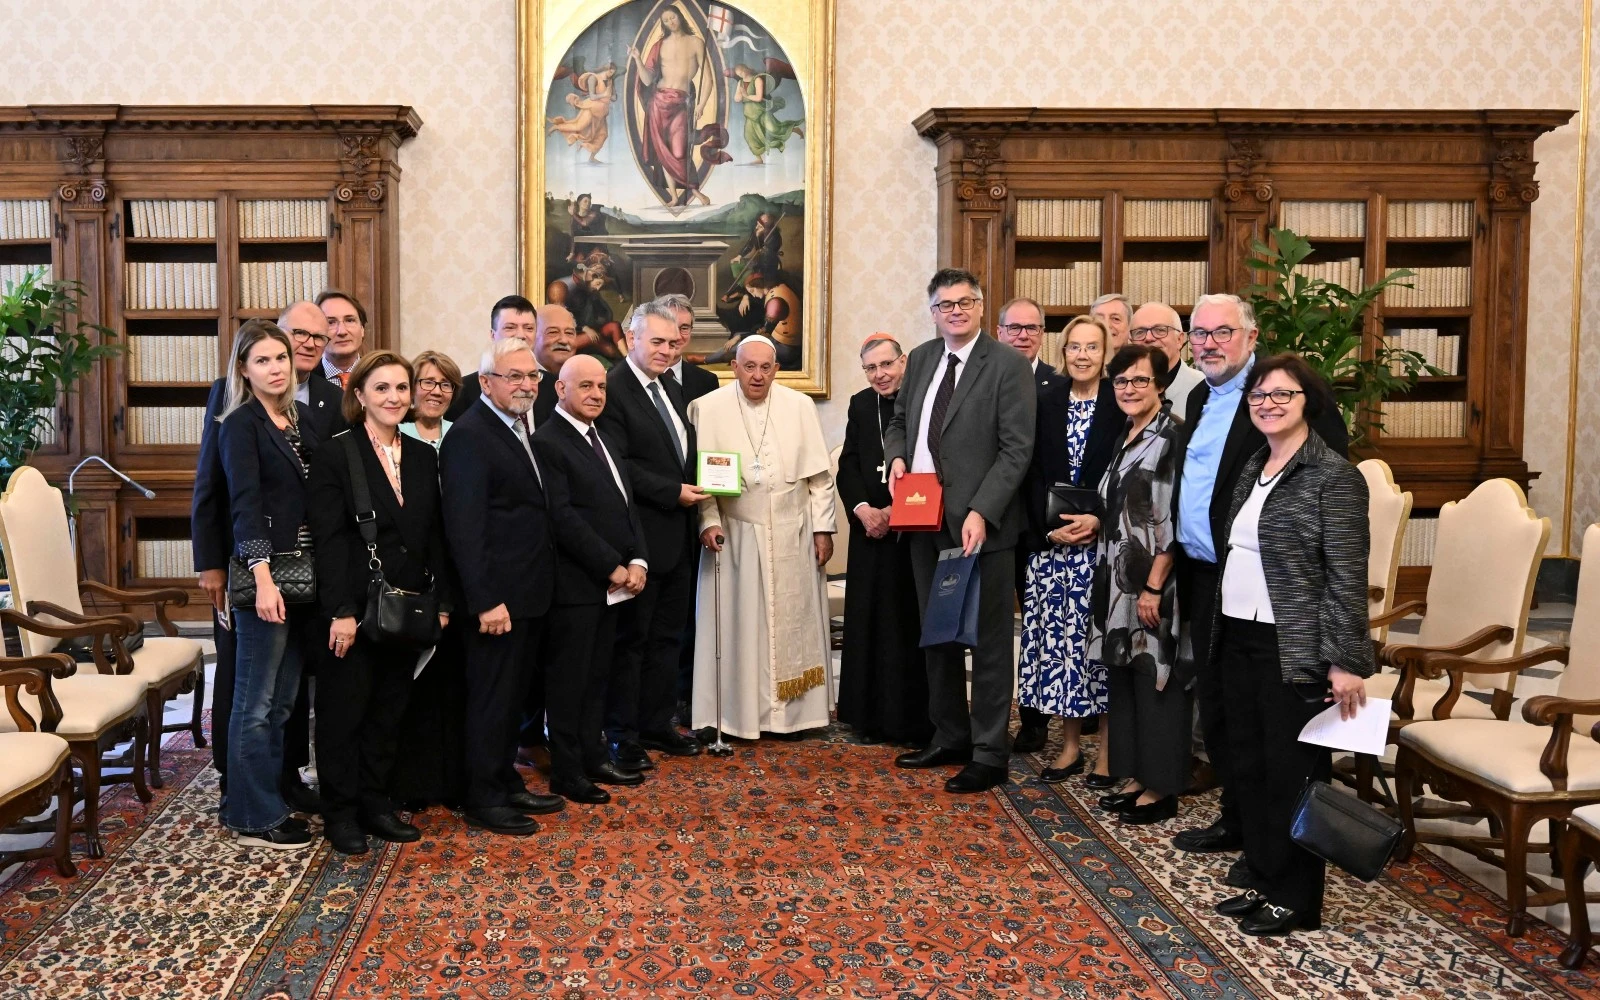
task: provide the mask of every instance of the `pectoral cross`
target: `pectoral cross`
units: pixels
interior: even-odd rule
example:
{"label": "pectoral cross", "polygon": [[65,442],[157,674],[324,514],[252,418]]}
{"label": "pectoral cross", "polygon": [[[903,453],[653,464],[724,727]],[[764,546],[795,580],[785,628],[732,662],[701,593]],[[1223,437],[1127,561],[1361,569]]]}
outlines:
{"label": "pectoral cross", "polygon": [[761,475],[762,471],[762,467],[759,455],[753,459],[750,467],[751,475],[753,484],[758,485],[762,483]]}

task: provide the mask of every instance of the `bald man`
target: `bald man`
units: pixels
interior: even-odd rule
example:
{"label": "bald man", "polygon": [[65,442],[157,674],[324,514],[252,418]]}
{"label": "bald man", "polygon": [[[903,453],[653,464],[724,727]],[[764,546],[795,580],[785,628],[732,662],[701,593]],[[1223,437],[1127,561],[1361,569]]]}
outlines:
{"label": "bald man", "polygon": [[1142,305],[1134,314],[1129,331],[1130,342],[1157,346],[1166,354],[1169,366],[1167,379],[1162,388],[1163,398],[1181,416],[1186,412],[1188,396],[1192,390],[1204,380],[1200,371],[1183,362],[1183,350],[1186,338],[1180,316],[1171,306],[1157,301]]}

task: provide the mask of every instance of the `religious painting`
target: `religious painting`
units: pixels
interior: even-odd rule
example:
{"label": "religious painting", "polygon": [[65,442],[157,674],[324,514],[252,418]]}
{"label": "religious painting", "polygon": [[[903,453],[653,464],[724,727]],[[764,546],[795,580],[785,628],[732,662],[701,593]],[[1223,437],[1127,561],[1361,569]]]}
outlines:
{"label": "religious painting", "polygon": [[827,395],[826,275],[830,168],[832,0],[745,0],[739,3],[677,0],[523,0],[523,284],[530,299],[567,305],[578,323],[583,350],[613,364],[625,355],[627,317],[637,304],[667,293],[683,294],[692,304],[694,329],[684,355],[730,379],[729,365],[741,339],[761,333],[777,344],[782,382],[815,395]]}

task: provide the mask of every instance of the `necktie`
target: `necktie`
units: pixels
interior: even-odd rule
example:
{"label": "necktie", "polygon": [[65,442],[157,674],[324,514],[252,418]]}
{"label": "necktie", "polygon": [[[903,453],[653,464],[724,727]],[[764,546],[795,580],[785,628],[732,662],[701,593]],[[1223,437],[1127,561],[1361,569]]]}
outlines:
{"label": "necktie", "polygon": [[595,428],[591,426],[588,432],[587,436],[592,447],[595,453],[603,465],[609,470],[610,466],[604,449]]}
{"label": "necktie", "polygon": [[951,353],[947,355],[947,369],[936,391],[929,420],[928,447],[936,469],[942,473],[941,447],[944,422],[949,405],[956,383],[957,371],[960,360],[956,354]]}
{"label": "necktie", "polygon": [[350,376],[351,373],[347,371],[340,371],[335,373],[342,390],[347,389]]}
{"label": "necktie", "polygon": [[679,465],[684,465],[686,460],[682,444],[680,440],[666,401],[662,393],[659,381],[650,382],[649,389],[652,400],[665,427]]}
{"label": "necktie", "polygon": [[533,467],[537,479],[542,487],[542,476],[539,472],[537,464],[532,450],[527,427],[523,417],[519,417],[513,420],[513,429],[519,441],[524,448]]}

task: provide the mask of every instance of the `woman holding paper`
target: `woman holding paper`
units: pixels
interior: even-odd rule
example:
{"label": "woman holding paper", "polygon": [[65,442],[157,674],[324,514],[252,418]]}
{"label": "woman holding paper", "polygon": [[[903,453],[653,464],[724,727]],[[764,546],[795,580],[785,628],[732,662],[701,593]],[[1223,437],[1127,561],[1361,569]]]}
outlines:
{"label": "woman holding paper", "polygon": [[1367,617],[1368,495],[1363,476],[1309,431],[1307,421],[1337,406],[1327,385],[1298,355],[1283,354],[1255,363],[1243,387],[1251,419],[1268,441],[1246,464],[1235,490],[1223,535],[1229,541],[1222,558],[1212,656],[1222,667],[1227,730],[1238,784],[1245,856],[1255,886],[1217,905],[1218,913],[1239,918],[1241,931],[1261,937],[1320,927],[1324,885],[1324,861],[1292,842],[1289,829],[1295,804],[1308,781],[1326,781],[1332,768],[1329,749],[1299,742],[1300,730],[1329,703],[1338,703],[1343,717],[1351,719],[1365,702],[1364,678],[1375,670]]}

